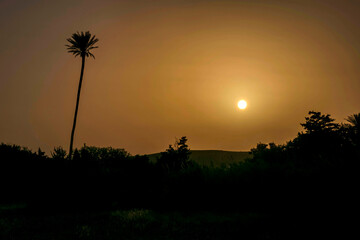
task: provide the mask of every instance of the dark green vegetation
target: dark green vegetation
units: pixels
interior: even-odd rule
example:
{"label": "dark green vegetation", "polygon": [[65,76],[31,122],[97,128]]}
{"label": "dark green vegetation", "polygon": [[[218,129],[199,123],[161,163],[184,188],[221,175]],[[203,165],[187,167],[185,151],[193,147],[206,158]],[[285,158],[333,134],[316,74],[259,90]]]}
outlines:
{"label": "dark green vegetation", "polygon": [[[190,150],[190,159],[201,166],[216,167],[221,167],[223,166],[241,162],[244,162],[246,159],[251,158],[251,152],[242,151],[242,152],[231,151],[213,150]],[[150,161],[155,163],[158,157],[159,158],[161,154],[162,153],[154,153],[156,154],[152,154],[148,155]]]}
{"label": "dark green vegetation", "polygon": [[132,156],[122,149],[89,147],[85,146],[74,151],[73,160],[69,161],[63,148],[56,148],[49,158],[40,149],[36,152],[17,146],[0,144],[0,187],[2,191],[0,213],[0,234],[3,239],[170,239],[295,239],[336,236],[343,239],[355,230],[355,222],[351,221],[358,202],[356,197],[359,179],[360,141],[359,114],[351,115],[347,124],[336,123],[330,116],[310,111],[302,125],[304,129],[297,137],[283,145],[259,143],[251,152],[253,156],[245,161],[219,166],[202,166],[191,159],[186,137],[181,138],[160,155],[156,162],[151,162],[147,156]]}
{"label": "dark green vegetation", "polygon": [[189,239],[239,239],[239,235],[244,239],[274,239],[283,236],[291,235],[293,229],[278,229],[277,226],[281,220],[278,220],[270,222],[268,216],[249,213],[201,211],[195,212],[166,211],[161,211],[138,209],[130,209],[132,210],[96,211],[97,212],[75,213],[37,214],[26,212],[1,212],[2,216],[0,220],[0,238],[3,239],[149,239],[153,240],[162,239],[174,239],[178,240]]}
{"label": "dark green vegetation", "polygon": [[92,36],[89,31],[80,33],[78,32],[73,34],[72,37],[67,39],[67,41],[72,45],[66,45],[68,52],[73,54],[76,58],[76,56],[81,56],[82,60],[82,62],[80,78],[78,87],[77,98],[74,117],[72,130],[71,133],[70,146],[69,155],[69,159],[71,159],[72,155],[73,142],[76,124],[78,109],[80,97],[82,83],[84,71],[85,63],[85,59],[90,56],[94,58],[96,57],[89,51],[96,48],[99,48],[94,44],[98,42],[98,39],[94,36],[96,35]]}

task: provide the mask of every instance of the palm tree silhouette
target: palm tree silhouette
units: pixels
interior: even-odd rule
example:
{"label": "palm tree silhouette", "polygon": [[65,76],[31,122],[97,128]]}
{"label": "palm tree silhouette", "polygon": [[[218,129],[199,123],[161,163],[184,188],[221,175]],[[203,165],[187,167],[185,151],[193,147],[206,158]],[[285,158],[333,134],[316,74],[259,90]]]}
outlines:
{"label": "palm tree silhouette", "polygon": [[356,146],[360,146],[360,113],[356,113],[358,114],[353,114],[347,117],[345,120],[349,122],[348,127],[349,125],[350,134],[350,138],[352,141]]}
{"label": "palm tree silhouette", "polygon": [[358,129],[360,128],[360,113],[356,113],[358,114],[354,114],[349,116],[344,120],[346,120],[354,127]]}
{"label": "palm tree silhouette", "polygon": [[73,141],[76,124],[78,108],[81,88],[84,70],[85,64],[85,58],[90,56],[94,58],[95,60],[95,56],[89,51],[95,48],[98,48],[98,46],[94,46],[98,41],[94,34],[93,37],[88,30],[84,33],[85,32],[78,33],[80,32],[73,33],[71,37],[66,40],[71,44],[69,45],[65,45],[67,48],[68,52],[76,56],[74,57],[81,56],[82,60],[81,72],[80,77],[77,95],[77,98],[75,111],[73,125],[71,133],[70,148],[68,156],[70,160],[72,156]]}

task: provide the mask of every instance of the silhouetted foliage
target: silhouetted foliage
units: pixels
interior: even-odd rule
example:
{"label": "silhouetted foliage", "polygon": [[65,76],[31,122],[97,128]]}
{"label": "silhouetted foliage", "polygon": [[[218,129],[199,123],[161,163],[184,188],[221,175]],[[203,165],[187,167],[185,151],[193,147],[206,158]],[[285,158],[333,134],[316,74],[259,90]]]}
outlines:
{"label": "silhouetted foliage", "polygon": [[87,32],[83,32],[79,33],[79,32],[72,34],[71,38],[66,39],[71,44],[69,45],[64,45],[66,46],[69,53],[71,53],[76,56],[87,57],[91,56],[91,57],[95,58],[95,56],[89,51],[96,48],[98,48],[98,46],[93,46],[99,41],[95,36],[95,35],[92,36],[89,31],[85,31]]}
{"label": "silhouetted foliage", "polygon": [[360,148],[360,113],[356,114],[354,114],[347,117],[346,120],[349,123],[344,126],[346,128],[348,135],[349,139],[353,145],[354,145]]}
{"label": "silhouetted foliage", "polygon": [[60,145],[59,147],[55,147],[53,151],[52,150],[51,155],[52,159],[57,160],[65,160],[67,153],[66,155],[66,150],[64,150]]}
{"label": "silhouetted foliage", "polygon": [[303,126],[306,131],[305,133],[311,134],[318,133],[333,132],[339,129],[339,124],[335,123],[333,118],[331,118],[329,114],[324,115],[320,113],[322,112],[309,111],[309,117],[305,117],[306,121],[305,123],[301,123],[300,125]]}
{"label": "silhouetted foliage", "polygon": [[315,213],[317,217],[328,223],[335,218],[342,219],[342,212],[350,212],[355,203],[354,199],[359,166],[359,149],[354,136],[358,133],[353,120],[350,124],[337,124],[331,116],[311,111],[302,124],[304,128],[295,138],[284,144],[260,143],[251,150],[251,157],[245,161],[219,167],[201,166],[191,161],[186,136],[180,139],[163,152],[156,163],[151,163],[147,156],[132,156],[122,148],[100,148],[86,145],[74,151],[73,161],[66,160],[66,152],[61,148],[54,148],[50,158],[44,156],[41,150],[36,153],[20,146],[0,144],[0,186],[4,194],[1,201],[14,202],[26,202],[35,209],[54,206],[67,209],[122,208],[180,209],[184,211],[207,209],[216,209],[247,212],[257,212],[280,215],[284,219],[294,216],[305,219]]}
{"label": "silhouetted foliage", "polygon": [[40,157],[45,157],[45,152],[41,151],[41,148],[38,148],[37,155]]}
{"label": "silhouetted foliage", "polygon": [[0,147],[1,161],[13,159],[20,160],[30,160],[37,156],[36,155],[36,154],[29,150],[28,148],[19,146],[17,145],[6,145],[8,144],[1,143]]}
{"label": "silhouetted foliage", "polygon": [[187,144],[186,145],[187,140],[188,139],[184,136],[177,140],[175,141],[174,145],[169,145],[169,148],[164,152],[162,152],[160,157],[157,162],[159,166],[160,166],[164,169],[169,172],[177,172],[190,166],[191,162],[189,161],[190,151]]}

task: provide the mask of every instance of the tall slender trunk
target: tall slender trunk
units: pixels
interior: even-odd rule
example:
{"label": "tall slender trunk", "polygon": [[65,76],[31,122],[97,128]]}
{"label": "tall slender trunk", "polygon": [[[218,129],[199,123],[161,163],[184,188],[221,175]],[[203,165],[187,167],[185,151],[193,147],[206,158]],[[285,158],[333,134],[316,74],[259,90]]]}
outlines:
{"label": "tall slender trunk", "polygon": [[72,158],[73,142],[75,129],[76,125],[77,115],[78,111],[78,107],[80,98],[80,94],[81,90],[83,76],[85,64],[85,56],[82,56],[82,64],[80,78],[77,95],[77,98],[75,111],[73,125],[71,133],[70,147],[69,154],[68,156],[71,161]]}

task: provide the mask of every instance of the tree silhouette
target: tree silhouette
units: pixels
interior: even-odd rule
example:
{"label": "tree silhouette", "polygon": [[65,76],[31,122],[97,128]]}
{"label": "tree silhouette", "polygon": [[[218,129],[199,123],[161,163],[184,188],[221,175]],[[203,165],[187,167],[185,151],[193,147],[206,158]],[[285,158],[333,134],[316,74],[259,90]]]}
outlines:
{"label": "tree silhouette", "polygon": [[78,108],[80,97],[81,88],[84,70],[85,64],[85,58],[90,56],[94,58],[95,60],[95,56],[89,51],[95,48],[98,48],[98,46],[94,46],[98,41],[98,39],[91,35],[89,31],[86,32],[76,33],[75,33],[69,38],[66,40],[71,44],[69,45],[65,45],[67,48],[68,52],[74,54],[76,58],[76,56],[81,56],[82,60],[81,72],[80,77],[77,95],[77,98],[75,111],[73,125],[71,133],[70,148],[68,156],[70,160],[72,156],[73,141],[76,124]]}
{"label": "tree silhouette", "polygon": [[351,125],[357,129],[359,129],[360,127],[360,113],[356,113],[358,114],[354,114],[349,116],[344,120],[347,120]]}
{"label": "tree silhouette", "polygon": [[358,114],[353,114],[349,116],[345,119],[349,124],[348,123],[349,136],[352,142],[356,145],[360,145],[360,113],[356,113]]}
{"label": "tree silhouette", "polygon": [[191,154],[187,144],[186,145],[187,139],[185,135],[178,140],[176,140],[174,145],[169,145],[169,147],[165,152],[161,152],[161,155],[157,162],[161,167],[165,169],[169,172],[177,172],[190,166],[190,162],[189,158],[190,154]]}
{"label": "tree silhouette", "polygon": [[333,118],[331,118],[329,114],[321,114],[321,112],[309,111],[309,117],[305,117],[306,121],[305,123],[301,123],[300,125],[306,130],[306,133],[318,133],[331,132],[335,131],[339,129],[339,124],[335,123]]}

